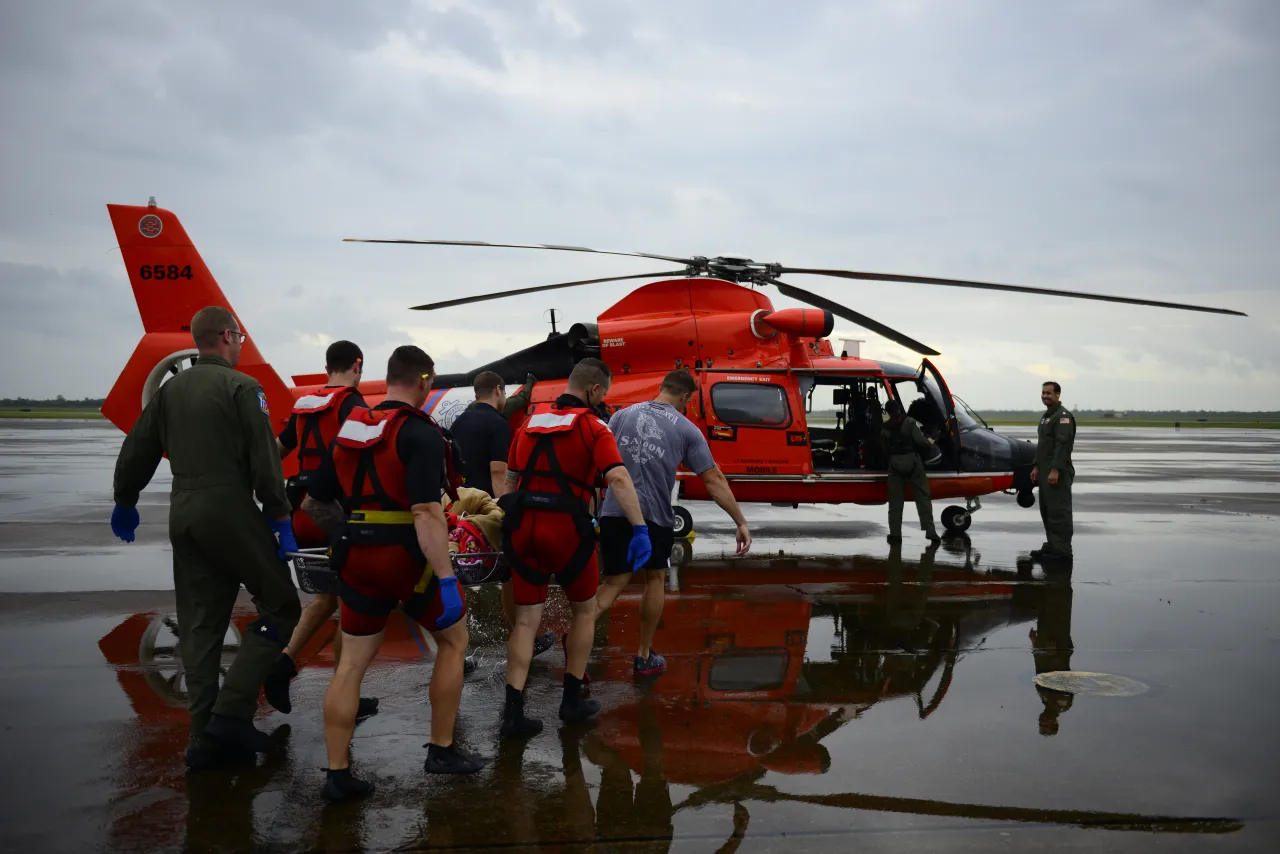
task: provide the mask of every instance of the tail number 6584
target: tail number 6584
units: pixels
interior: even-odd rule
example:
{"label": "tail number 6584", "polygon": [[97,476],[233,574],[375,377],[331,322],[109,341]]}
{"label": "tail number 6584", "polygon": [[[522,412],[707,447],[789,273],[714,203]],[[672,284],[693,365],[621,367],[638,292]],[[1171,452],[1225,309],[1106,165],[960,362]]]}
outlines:
{"label": "tail number 6584", "polygon": [[190,265],[180,267],[174,264],[169,265],[157,264],[141,266],[138,271],[139,278],[146,280],[157,279],[161,280],[185,278],[192,279],[193,275]]}

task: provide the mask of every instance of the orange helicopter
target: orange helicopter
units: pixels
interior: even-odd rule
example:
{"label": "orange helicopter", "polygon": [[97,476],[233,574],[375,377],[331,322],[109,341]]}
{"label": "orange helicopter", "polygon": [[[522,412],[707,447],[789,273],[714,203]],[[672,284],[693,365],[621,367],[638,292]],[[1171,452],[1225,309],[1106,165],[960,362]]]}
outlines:
{"label": "orange helicopter", "polygon": [[[350,242],[539,249],[630,256],[679,263],[681,269],[529,287],[414,306],[414,310],[435,310],[509,296],[620,280],[661,279],[634,290],[591,323],[579,322],[537,344],[464,374],[439,375],[424,409],[446,428],[472,399],[471,382],[482,370],[496,371],[511,385],[536,376],[532,404],[553,401],[563,390],[574,363],[589,356],[603,359],[615,373],[607,404],[615,409],[651,398],[667,371],[684,366],[698,378],[699,391],[686,414],[707,434],[713,454],[739,501],[789,506],[816,503],[884,504],[887,500],[886,468],[877,441],[885,401],[898,398],[936,444],[937,452],[926,464],[933,498],[964,498],[965,506],[951,505],[940,515],[946,530],[966,531],[983,495],[1014,492],[1021,507],[1034,505],[1030,476],[1034,446],[996,433],[956,396],[927,357],[918,368],[865,358],[843,346],[838,354],[829,339],[837,315],[926,356],[937,351],[852,309],[780,280],[781,275],[810,274],[848,279],[914,283],[1055,296],[1244,316],[1233,310],[1151,300],[943,278],[792,267],[736,257],[678,257],[567,246],[436,240],[346,239]],[[151,201],[147,206],[107,205],[146,332],[105,401],[101,412],[126,432],[160,384],[195,358],[188,323],[197,309],[214,303],[233,310],[175,215]],[[296,375],[288,388],[259,352],[248,326],[236,315],[245,334],[239,369],[262,382],[276,426],[282,430],[294,400],[323,386],[325,375]],[[709,500],[699,478],[680,472],[676,500]],[[813,308],[778,309],[757,289],[765,284]],[[816,389],[830,390],[835,417],[824,419],[811,410]],[[380,401],[386,383],[372,380],[359,386],[370,406]],[[677,507],[677,535],[692,531],[692,517],[684,507]]]}

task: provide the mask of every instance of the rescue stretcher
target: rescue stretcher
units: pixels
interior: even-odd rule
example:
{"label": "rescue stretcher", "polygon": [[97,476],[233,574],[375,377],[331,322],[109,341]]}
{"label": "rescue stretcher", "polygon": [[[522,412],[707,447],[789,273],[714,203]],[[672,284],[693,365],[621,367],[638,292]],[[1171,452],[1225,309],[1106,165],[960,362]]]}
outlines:
{"label": "rescue stretcher", "polygon": [[[339,573],[330,566],[329,548],[325,547],[316,547],[285,553],[291,560],[299,588],[310,594],[337,594]],[[455,574],[462,586],[469,586],[490,583],[500,583],[510,578],[510,569],[501,552],[451,553],[451,563]]]}

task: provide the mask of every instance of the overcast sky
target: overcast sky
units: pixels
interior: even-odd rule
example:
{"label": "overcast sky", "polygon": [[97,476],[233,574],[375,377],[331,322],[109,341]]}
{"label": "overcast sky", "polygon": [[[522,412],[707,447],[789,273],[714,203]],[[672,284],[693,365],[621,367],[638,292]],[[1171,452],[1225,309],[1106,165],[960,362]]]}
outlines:
{"label": "overcast sky", "polygon": [[[544,337],[546,308],[588,321],[630,290],[625,283],[540,294],[435,313],[408,312],[407,306],[454,295],[662,268],[640,259],[512,250],[342,244],[346,235],[562,243],[678,255],[735,253],[791,264],[978,279],[1212,304],[1249,312],[1240,318],[1058,299],[794,276],[792,282],[843,302],[943,351],[937,361],[956,393],[978,408],[1037,407],[1040,380],[1060,379],[1069,406],[1280,409],[1280,2],[1113,2],[642,2],[543,0],[350,3],[343,0],[191,3],[41,0],[0,8],[0,304],[4,326],[0,396],[105,396],[142,332],[104,205],[156,201],[177,214],[263,352],[283,376],[322,369],[326,342],[351,337],[376,367],[398,343],[420,343],[445,371],[466,369]],[[842,321],[833,337],[866,337],[865,354],[915,364],[914,355]],[[796,305],[768,289],[776,306]]]}

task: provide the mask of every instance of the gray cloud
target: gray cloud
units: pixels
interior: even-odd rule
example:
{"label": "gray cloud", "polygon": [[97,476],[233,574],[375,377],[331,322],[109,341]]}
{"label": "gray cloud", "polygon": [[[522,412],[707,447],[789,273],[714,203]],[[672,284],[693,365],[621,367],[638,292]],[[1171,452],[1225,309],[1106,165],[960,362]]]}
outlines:
{"label": "gray cloud", "polygon": [[[178,214],[265,353],[285,375],[316,370],[326,336],[359,339],[373,362],[410,337],[430,346],[452,370],[539,338],[547,306],[590,319],[628,291],[623,284],[542,295],[425,316],[404,308],[436,297],[651,269],[624,259],[491,250],[352,246],[342,236],[411,236],[575,243],[670,253],[738,252],[798,264],[977,278],[1228,305],[1251,313],[1246,320],[1034,298],[796,277],[796,283],[847,303],[944,350],[942,365],[959,394],[978,406],[1022,405],[1040,370],[1067,376],[1082,405],[1264,407],[1258,388],[1280,388],[1275,282],[1280,268],[1280,114],[1280,11],[1272,3],[1084,2],[1055,6],[1011,2],[738,4],[578,2],[225,3],[198,5],[81,2],[6,6],[0,33],[0,109],[9,120],[0,141],[0,254],[7,283],[20,270],[59,271],[97,296],[53,308],[5,286],[0,311],[23,319],[33,363],[4,393],[104,394],[134,344],[128,335],[102,341],[102,357],[69,373],[41,356],[105,306],[130,316],[133,308],[103,204],[157,199]],[[907,358],[865,333],[869,353]]]}

